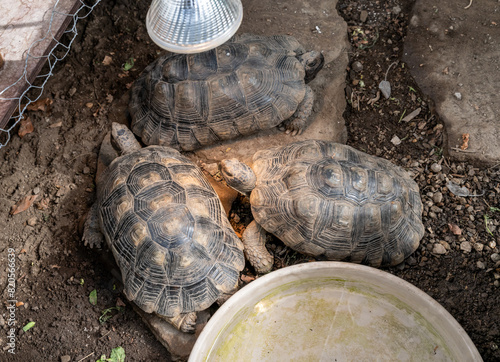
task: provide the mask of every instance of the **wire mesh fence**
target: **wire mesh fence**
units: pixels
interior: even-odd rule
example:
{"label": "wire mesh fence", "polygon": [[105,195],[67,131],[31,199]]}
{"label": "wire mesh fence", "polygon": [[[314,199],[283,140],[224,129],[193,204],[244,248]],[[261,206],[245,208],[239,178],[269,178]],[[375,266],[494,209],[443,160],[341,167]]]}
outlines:
{"label": "wire mesh fence", "polygon": [[[69,13],[63,12],[60,0],[57,0],[54,5],[51,11],[48,28],[44,34],[30,45],[26,53],[24,61],[24,68],[22,73],[16,81],[0,91],[0,103],[14,103],[15,106],[13,115],[6,124],[2,126],[0,121],[0,149],[6,146],[10,140],[12,131],[25,116],[25,112],[31,103],[35,102],[42,96],[45,85],[53,73],[56,64],[67,56],[78,34],[77,27],[77,22],[81,19],[86,18],[94,9],[99,4],[101,0],[77,0],[74,10]],[[66,17],[70,24],[62,34],[62,36],[58,36],[59,26],[54,26],[56,17],[61,25],[61,17]],[[45,64],[41,72],[33,77],[30,70],[33,66],[33,62]],[[48,48],[38,55],[41,43],[49,43]]]}

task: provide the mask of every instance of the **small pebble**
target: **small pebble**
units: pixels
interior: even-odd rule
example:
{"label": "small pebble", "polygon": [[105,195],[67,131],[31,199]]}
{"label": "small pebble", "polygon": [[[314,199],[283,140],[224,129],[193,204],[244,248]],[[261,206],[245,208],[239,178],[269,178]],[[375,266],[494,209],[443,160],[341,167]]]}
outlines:
{"label": "small pebble", "polygon": [[400,145],[401,143],[401,139],[396,135],[395,134],[391,140],[391,144],[392,143],[396,146]]}
{"label": "small pebble", "polygon": [[442,166],[441,165],[437,163],[433,163],[431,166],[431,170],[435,173],[437,173],[441,171],[442,170]]}
{"label": "small pebble", "polygon": [[500,282],[497,280],[495,280],[493,284],[494,284],[495,287],[499,287],[500,286]]}
{"label": "small pebble", "polygon": [[90,168],[86,166],[86,167],[83,168],[83,174],[89,174],[90,172]]}
{"label": "small pebble", "polygon": [[462,98],[462,97],[461,93],[457,92],[453,95],[459,100],[463,99]]}
{"label": "small pebble", "polygon": [[494,241],[490,241],[488,244],[488,246],[492,249],[494,249],[496,246],[496,242]]}
{"label": "small pebble", "polygon": [[496,253],[493,253],[490,257],[492,261],[496,263],[496,262],[500,261],[500,254]]}
{"label": "small pebble", "polygon": [[417,260],[412,256],[411,256],[407,258],[406,263],[411,266],[413,266],[417,264]]}
{"label": "small pebble", "polygon": [[476,251],[478,252],[482,252],[484,247],[484,245],[480,243],[475,243],[473,246]]}
{"label": "small pebble", "polygon": [[470,243],[466,241],[465,241],[460,244],[460,249],[465,253],[470,253],[472,249],[472,247]]}
{"label": "small pebble", "polygon": [[438,242],[440,243],[440,244],[444,246],[446,250],[450,250],[451,249],[449,243],[443,240],[442,240]]}
{"label": "small pebble", "polygon": [[482,261],[478,261],[477,263],[477,267],[480,269],[485,269],[485,265]]}
{"label": "small pebble", "polygon": [[356,61],[352,63],[352,69],[356,72],[361,72],[363,70],[363,66],[361,62],[357,61]]}
{"label": "small pebble", "polygon": [[442,202],[443,198],[443,194],[440,192],[436,192],[432,197],[432,198],[434,202],[434,203],[438,204],[438,203]]}
{"label": "small pebble", "polygon": [[63,355],[65,356],[61,356],[60,359],[61,362],[69,362],[71,361],[71,357],[68,355]]}
{"label": "small pebble", "polygon": [[437,213],[442,213],[443,211],[442,209],[436,206],[432,206],[431,209],[432,212]]}
{"label": "small pebble", "polygon": [[40,193],[40,186],[39,188],[38,186],[33,189],[33,194],[36,195]]}
{"label": "small pebble", "polygon": [[400,14],[402,10],[400,6],[397,5],[392,8],[392,13],[397,16],[398,15]]}
{"label": "small pebble", "polygon": [[360,14],[360,21],[364,23],[367,20],[368,16],[368,12],[366,10],[362,10]]}
{"label": "small pebble", "polygon": [[35,226],[37,222],[37,218],[35,217],[33,217],[27,220],[27,224],[30,226]]}
{"label": "small pebble", "polygon": [[432,251],[434,254],[438,254],[441,255],[446,253],[446,248],[442,245],[439,243],[435,243]]}

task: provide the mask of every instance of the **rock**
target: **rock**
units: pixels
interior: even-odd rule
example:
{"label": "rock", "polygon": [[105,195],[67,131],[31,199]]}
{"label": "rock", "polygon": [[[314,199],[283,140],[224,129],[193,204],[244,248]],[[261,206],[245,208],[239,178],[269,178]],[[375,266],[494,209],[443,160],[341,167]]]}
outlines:
{"label": "rock", "polygon": [[214,176],[219,172],[219,168],[217,163],[203,163],[202,166],[205,170],[213,176]]}
{"label": "rock", "polygon": [[35,226],[37,222],[37,218],[35,217],[31,217],[31,218],[27,220],[27,224],[30,226]]}
{"label": "rock", "polygon": [[365,23],[368,17],[368,12],[366,10],[362,10],[360,14],[360,21],[364,23],[364,21]]}
{"label": "rock", "polygon": [[478,261],[477,264],[476,264],[479,269],[485,269],[485,265],[482,261]]}
{"label": "rock", "polygon": [[443,194],[441,192],[437,192],[432,196],[433,202],[437,204],[442,202],[443,198]]}
{"label": "rock", "polygon": [[67,355],[63,355],[65,356],[61,356],[60,359],[61,362],[70,362],[71,360],[71,356]]}
{"label": "rock", "polygon": [[472,249],[472,245],[469,242],[465,241],[460,244],[460,250],[461,250],[465,253],[470,253]]}
{"label": "rock", "polygon": [[442,209],[434,205],[432,206],[431,207],[431,211],[437,214],[440,213],[444,212],[443,211]]}
{"label": "rock", "polygon": [[417,260],[412,256],[411,256],[407,258],[406,263],[411,266],[413,266],[417,264]]}
{"label": "rock", "polygon": [[90,168],[86,166],[86,167],[83,168],[83,174],[87,174],[86,175],[90,173]]}
{"label": "rock", "polygon": [[442,245],[439,243],[435,243],[433,247],[432,253],[440,255],[445,254],[446,254],[446,248]]}
{"label": "rock", "polygon": [[[139,315],[155,336],[172,355],[172,360],[183,359],[187,359],[192,349],[197,338],[196,334],[184,333],[178,330],[169,323],[151,314],[144,312],[133,303],[132,304],[133,308]],[[201,322],[204,323],[205,319],[200,314],[209,313],[206,311],[198,312],[197,324]]]}
{"label": "rock", "polygon": [[496,262],[500,261],[500,254],[496,253],[492,253],[490,257],[492,261],[496,263]]}
{"label": "rock", "polygon": [[353,62],[351,66],[354,71],[359,73],[360,72],[363,70],[363,66],[361,62],[357,61]]}
{"label": "rock", "polygon": [[40,193],[40,186],[39,188],[38,186],[33,189],[33,194],[36,195]]}
{"label": "rock", "polygon": [[447,251],[451,249],[449,243],[443,240],[440,240],[439,243],[444,246]]}
{"label": "rock", "polygon": [[484,245],[480,243],[475,243],[473,246],[476,251],[478,252],[482,252],[484,247]]}
{"label": "rock", "polygon": [[431,168],[431,170],[435,173],[437,173],[441,171],[442,170],[442,166],[441,165],[437,163],[433,163],[430,168]]}
{"label": "rock", "polygon": [[401,139],[396,135],[395,134],[391,140],[391,144],[392,143],[396,146],[400,145],[401,143]]}
{"label": "rock", "polygon": [[[498,58],[498,41],[500,34],[500,26],[489,26],[486,33],[480,24],[488,24],[485,14],[491,14],[491,3],[475,1],[469,9],[463,10],[464,5],[448,0],[440,3],[436,11],[430,11],[437,3],[433,0],[416,1],[411,14],[404,45],[403,58],[420,89],[429,96],[435,106],[435,111],[444,123],[447,136],[447,153],[453,158],[463,161],[469,160],[494,165],[500,162],[500,123],[497,118],[500,113],[500,102],[498,102],[498,84],[500,84],[500,74],[497,63],[490,61]],[[470,138],[469,146],[465,153],[460,147],[463,143],[463,134],[469,134]],[[460,14],[466,14],[466,21]],[[475,58],[472,54],[481,54]]]}
{"label": "rock", "polygon": [[402,10],[400,6],[398,5],[394,6],[392,9],[392,13],[397,16],[401,13]]}

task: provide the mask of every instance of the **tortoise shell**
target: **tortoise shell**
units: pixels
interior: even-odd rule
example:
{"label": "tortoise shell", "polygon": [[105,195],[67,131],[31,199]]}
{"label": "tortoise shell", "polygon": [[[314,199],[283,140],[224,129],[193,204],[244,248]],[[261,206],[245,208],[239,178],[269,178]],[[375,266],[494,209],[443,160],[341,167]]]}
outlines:
{"label": "tortoise shell", "polygon": [[98,185],[98,204],[101,229],[121,271],[126,296],[145,311],[171,317],[179,314],[207,309],[223,293],[229,293],[236,288],[240,272],[244,266],[243,246],[231,227],[217,195],[198,167],[175,150],[157,146],[150,146],[115,159],[105,171]]}
{"label": "tortoise shell", "polygon": [[305,141],[256,153],[253,159],[253,169],[257,177],[256,186],[250,197],[252,212],[256,221],[266,230],[272,233],[294,250],[313,256],[323,256],[330,260],[344,260],[376,266],[398,264],[415,251],[424,233],[424,227],[421,220],[422,206],[418,186],[405,171],[384,159],[368,155],[351,147],[333,142]]}
{"label": "tortoise shell", "polygon": [[274,36],[268,37],[245,34],[234,38],[217,48],[198,54],[168,54],[159,58],[147,67],[132,87],[129,108],[132,119],[132,130],[147,145],[165,145],[181,150],[189,151],[224,140],[231,139],[274,127],[292,116],[305,95],[305,69],[296,56],[305,53],[304,49],[296,39],[290,36]]}

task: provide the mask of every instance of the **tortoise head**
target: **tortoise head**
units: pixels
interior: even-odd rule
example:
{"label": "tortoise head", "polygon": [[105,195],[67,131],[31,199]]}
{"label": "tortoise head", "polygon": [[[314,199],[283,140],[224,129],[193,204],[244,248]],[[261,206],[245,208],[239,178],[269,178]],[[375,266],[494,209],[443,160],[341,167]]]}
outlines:
{"label": "tortoise head", "polygon": [[316,75],[322,68],[324,64],[324,57],[322,53],[317,51],[311,51],[298,56],[299,60],[304,67],[305,71],[305,83],[307,83],[314,79]]}
{"label": "tortoise head", "polygon": [[256,184],[256,175],[249,166],[241,162],[236,159],[227,159],[221,161],[220,166],[220,171],[224,179],[228,185],[237,191],[247,196],[254,188]]}
{"label": "tortoise head", "polygon": [[129,153],[138,150],[142,148],[140,144],[135,137],[131,130],[126,126],[113,121],[112,126],[112,130],[111,132],[113,140],[118,146],[122,154]]}

